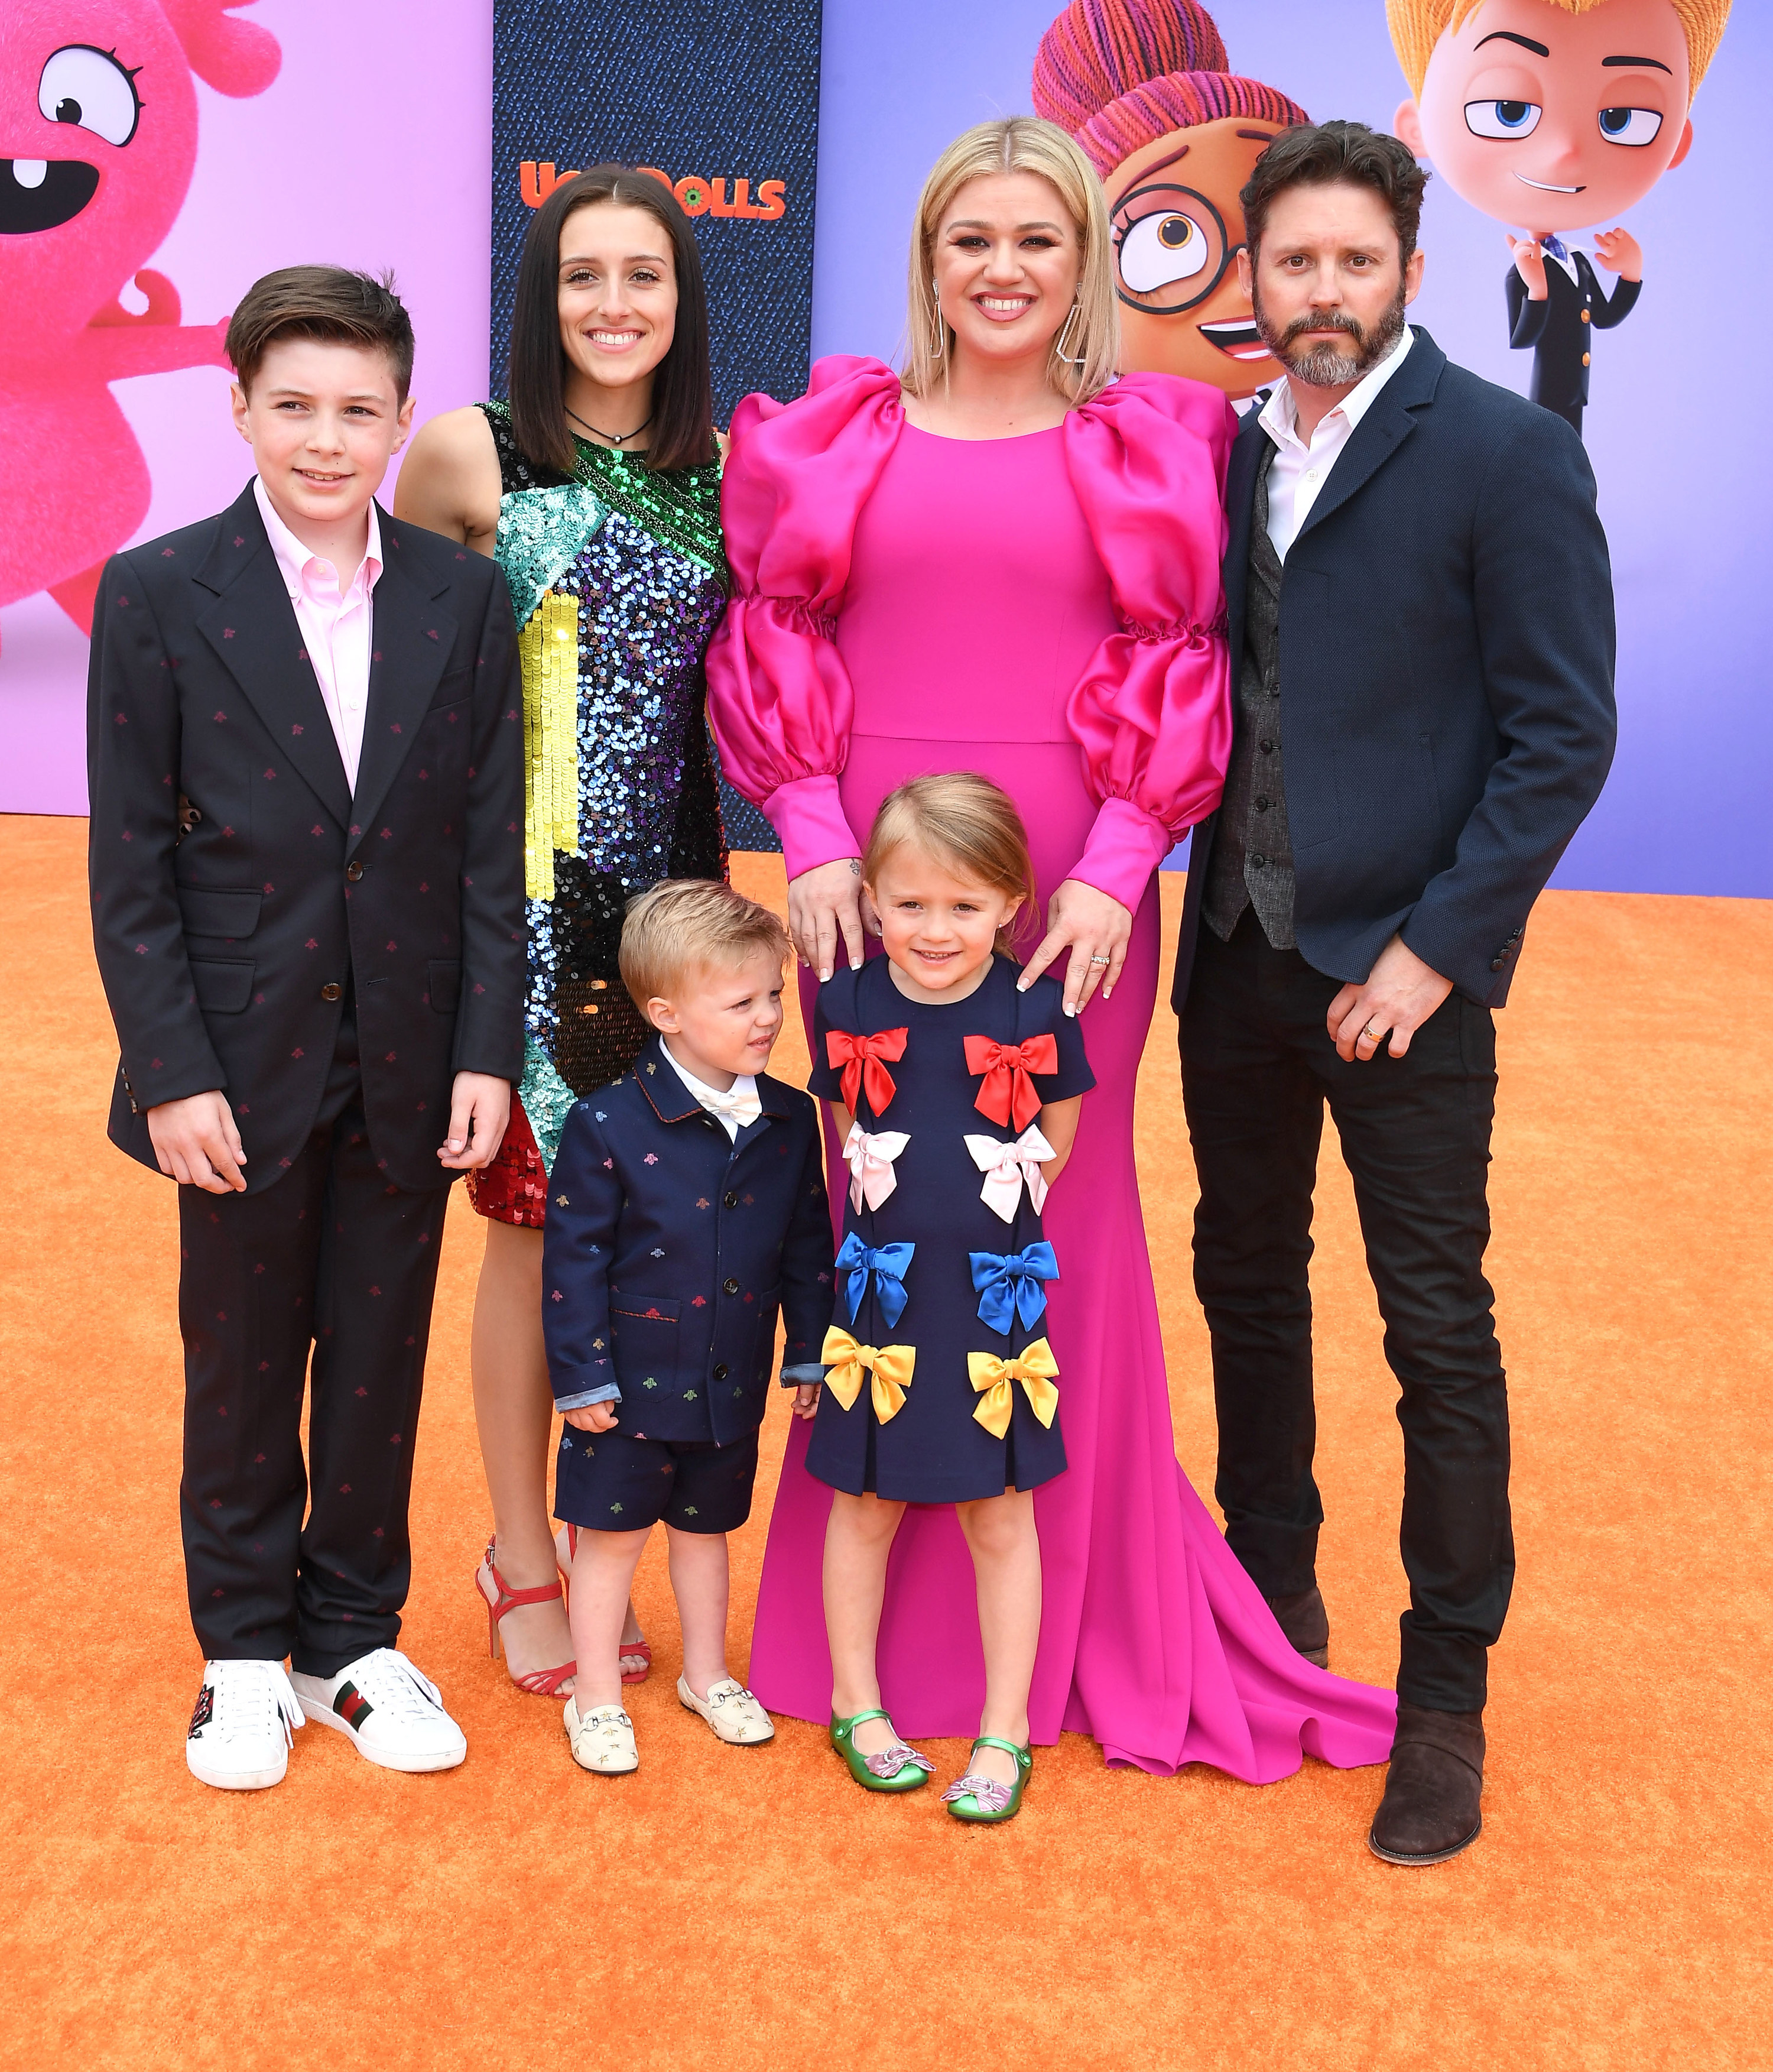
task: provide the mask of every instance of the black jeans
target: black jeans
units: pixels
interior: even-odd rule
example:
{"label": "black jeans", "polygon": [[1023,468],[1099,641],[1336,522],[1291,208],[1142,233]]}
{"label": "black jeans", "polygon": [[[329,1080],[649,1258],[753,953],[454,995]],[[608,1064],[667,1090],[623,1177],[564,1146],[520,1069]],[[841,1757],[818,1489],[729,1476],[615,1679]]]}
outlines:
{"label": "black jeans", "polygon": [[[179,1306],[185,1346],[186,1392],[181,1513],[191,1616],[206,1659],[290,1659],[294,1670],[328,1677],[374,1647],[396,1645],[411,1572],[408,1512],[415,1438],[448,1186],[411,1194],[388,1184],[367,1137],[353,1020],[347,1012],[314,1128],[291,1168],[262,1193],[215,1194],[187,1186],[179,1189],[183,1256]],[[300,1424],[313,1346],[309,1441],[311,1503]]]}
{"label": "black jeans", "polygon": [[1326,1032],[1326,1012],[1340,983],[1315,971],[1296,950],[1274,950],[1248,909],[1227,944],[1203,925],[1180,1030],[1184,1104],[1201,1188],[1194,1235],[1196,1285],[1210,1330],[1220,1445],[1217,1491],[1233,1549],[1265,1595],[1280,1597],[1311,1586],[1323,1511],[1311,1470],[1315,1437],[1309,1269],[1312,1198],[1326,1100],[1352,1176],[1368,1261],[1385,1327],[1385,1355],[1399,1385],[1406,1474],[1401,1547],[1412,1601],[1401,1622],[1400,1698],[1429,1708],[1464,1712],[1484,1704],[1488,1651],[1500,1636],[1513,1580],[1506,1388],[1483,1261],[1490,1227],[1485,1186],[1496,1080],[1492,1016],[1455,993],[1416,1034],[1404,1058],[1344,1063]]}

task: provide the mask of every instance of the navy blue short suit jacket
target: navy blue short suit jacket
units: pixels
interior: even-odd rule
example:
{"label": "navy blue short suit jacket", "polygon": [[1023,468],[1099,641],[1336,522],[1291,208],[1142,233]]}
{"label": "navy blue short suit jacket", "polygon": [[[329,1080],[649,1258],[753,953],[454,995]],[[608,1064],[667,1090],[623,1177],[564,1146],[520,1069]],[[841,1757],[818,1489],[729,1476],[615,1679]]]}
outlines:
{"label": "navy blue short suit jacket", "polygon": [[[1475,1003],[1504,1004],[1531,906],[1603,786],[1615,746],[1615,617],[1608,549],[1596,510],[1594,480],[1580,439],[1561,417],[1457,366],[1418,327],[1408,354],[1350,437],[1287,557],[1279,611],[1284,787],[1295,870],[1295,935],[1304,959],[1325,976],[1361,983],[1393,933]],[[1254,487],[1265,434],[1252,412],[1235,440],[1228,474],[1229,538],[1225,576],[1233,666],[1242,654]],[[1185,1000],[1215,823],[1195,831],[1172,1000],[1179,1012]]]}
{"label": "navy blue short suit jacket", "polygon": [[629,1073],[577,1103],[569,1114],[549,1176],[543,1268],[544,1336],[553,1391],[561,1409],[618,1400],[618,1431],[655,1440],[731,1444],[761,1424],[767,1403],[778,1309],[786,1318],[785,1365],[816,1363],[832,1314],[834,1252],[815,1102],[765,1075],[756,1080],[763,1112],[732,1141],[673,1071],[655,1035]]}

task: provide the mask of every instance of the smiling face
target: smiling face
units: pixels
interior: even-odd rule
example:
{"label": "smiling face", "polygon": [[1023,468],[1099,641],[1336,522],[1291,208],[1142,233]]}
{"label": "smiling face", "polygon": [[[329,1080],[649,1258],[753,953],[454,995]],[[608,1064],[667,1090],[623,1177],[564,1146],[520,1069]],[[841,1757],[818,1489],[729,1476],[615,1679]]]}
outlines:
{"label": "smiling face", "polygon": [[154,253],[177,215],[189,183],[197,145],[196,103],[189,64],[161,6],[144,0],[10,0],[0,12],[0,281],[10,306],[29,312],[38,339],[80,327],[110,304],[135,270]]}
{"label": "smiling face", "polygon": [[1544,0],[1488,0],[1434,46],[1418,101],[1399,109],[1397,134],[1419,155],[1426,155],[1463,198],[1496,220],[1543,234],[1611,222],[1643,197],[1689,147],[1689,65],[1686,39],[1670,0],[1611,0],[1575,17]]}
{"label": "smiling face", "polygon": [[667,1047],[687,1071],[720,1092],[729,1090],[736,1077],[764,1073],[783,1022],[782,960],[767,951],[757,950],[740,961],[692,967],[683,973],[669,996],[649,998],[646,1010],[649,1021],[665,1035]]}
{"label": "smiling face", "polygon": [[256,467],[275,508],[291,531],[314,551],[322,553],[360,521],[411,426],[414,401],[400,401],[388,354],[345,343],[295,337],[276,341],[266,349],[248,392],[235,384],[232,405],[236,426],[252,446]]}
{"label": "smiling face", "polygon": [[[561,342],[569,363],[568,404],[575,372],[601,391],[630,391],[650,378],[673,343],[679,297],[671,239],[660,220],[644,208],[603,202],[575,210],[561,227],[558,301]],[[646,405],[630,394],[626,400],[644,414]]]}
{"label": "smiling face", "polygon": [[1081,238],[1055,187],[1036,174],[1009,173],[975,179],[960,187],[938,227],[931,259],[942,320],[954,334],[956,352],[999,362],[1045,356],[1072,308],[1081,276]]}
{"label": "smiling face", "polygon": [[937,1002],[964,997],[982,981],[991,962],[998,931],[1007,925],[1021,906],[1020,898],[955,875],[952,865],[909,843],[902,843],[884,857],[867,890],[880,918],[882,942],[899,990],[914,1000]]}
{"label": "smiling face", "polygon": [[1258,334],[1234,259],[1246,236],[1238,196],[1258,158],[1279,131],[1279,125],[1235,116],[1168,134],[1131,156],[1106,183],[1113,223],[1126,369],[1172,373],[1206,382],[1235,399],[1247,397],[1277,376],[1278,367]]}

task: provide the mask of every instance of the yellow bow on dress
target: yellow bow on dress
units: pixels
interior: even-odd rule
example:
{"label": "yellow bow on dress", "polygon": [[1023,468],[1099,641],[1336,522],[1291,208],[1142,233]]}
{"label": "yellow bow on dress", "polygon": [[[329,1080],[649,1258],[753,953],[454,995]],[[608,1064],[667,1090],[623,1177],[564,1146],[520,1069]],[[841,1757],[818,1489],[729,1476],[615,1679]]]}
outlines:
{"label": "yellow bow on dress", "polygon": [[853,1406],[860,1392],[864,1370],[870,1374],[872,1399],[877,1420],[884,1424],[905,1406],[905,1390],[912,1382],[916,1348],[905,1346],[875,1346],[858,1342],[850,1334],[834,1326],[828,1328],[819,1356],[828,1369],[824,1381],[846,1412]]}
{"label": "yellow bow on dress", "polygon": [[1044,1336],[1027,1346],[1020,1355],[1007,1360],[989,1353],[971,1352],[967,1355],[969,1374],[974,1389],[983,1395],[973,1413],[975,1419],[999,1440],[1006,1437],[1012,1418],[1014,1383],[1021,1382],[1034,1413],[1044,1427],[1050,1428],[1058,1406],[1058,1392],[1054,1385],[1059,1370],[1048,1341]]}

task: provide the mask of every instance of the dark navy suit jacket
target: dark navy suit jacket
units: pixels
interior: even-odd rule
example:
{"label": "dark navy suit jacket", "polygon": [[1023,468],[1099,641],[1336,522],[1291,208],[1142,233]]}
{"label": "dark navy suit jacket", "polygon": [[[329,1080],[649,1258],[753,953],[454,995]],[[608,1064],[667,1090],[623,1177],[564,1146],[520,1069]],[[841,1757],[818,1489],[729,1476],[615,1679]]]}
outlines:
{"label": "dark navy suit jacket", "polygon": [[762,1075],[756,1080],[763,1114],[732,1139],[686,1087],[654,1037],[630,1072],[574,1105],[549,1176],[544,1253],[544,1326],[552,1390],[561,1408],[619,1400],[619,1431],[650,1439],[732,1444],[761,1424],[767,1404],[778,1309],[786,1318],[785,1365],[817,1362],[833,1309],[833,1235],[823,1180],[816,1107],[808,1096]]}
{"label": "dark navy suit jacket", "polygon": [[353,989],[364,1106],[378,1164],[400,1188],[428,1191],[450,1181],[437,1160],[457,1071],[520,1079],[523,975],[523,705],[513,614],[496,563],[380,512],[384,569],[374,590],[369,697],[354,793],[251,484],[228,511],[113,557],[105,568],[93,622],[88,703],[89,869],[96,954],[122,1050],[110,1117],[111,1140],[151,1169],[157,1166],[145,1110],[213,1088],[225,1091],[246,1148],[248,1192],[273,1185],[306,1142],[333,1061],[347,987]]}
{"label": "dark navy suit jacket", "polygon": [[[1350,437],[1287,556],[1279,607],[1283,782],[1295,866],[1295,940],[1307,962],[1327,976],[1361,983],[1393,933],[1475,1003],[1504,1004],[1531,906],[1603,786],[1615,741],[1614,602],[1607,543],[1596,512],[1594,481],[1579,438],[1559,417],[1452,364],[1419,327],[1409,352]],[[1265,434],[1253,411],[1234,440],[1228,478],[1229,539],[1225,576],[1233,667],[1242,656],[1254,480]],[[1172,999],[1179,1012],[1185,999],[1216,822],[1209,818],[1194,834]]]}
{"label": "dark navy suit jacket", "polygon": [[1530,300],[1516,268],[1510,265],[1504,281],[1512,347],[1535,352],[1530,396],[1534,401],[1566,417],[1579,430],[1582,411],[1588,401],[1593,332],[1619,325],[1637,303],[1642,283],[1619,279],[1610,296],[1603,288],[1586,253],[1578,249],[1570,255],[1578,278],[1574,282],[1553,259],[1545,260],[1548,295],[1538,302]]}

